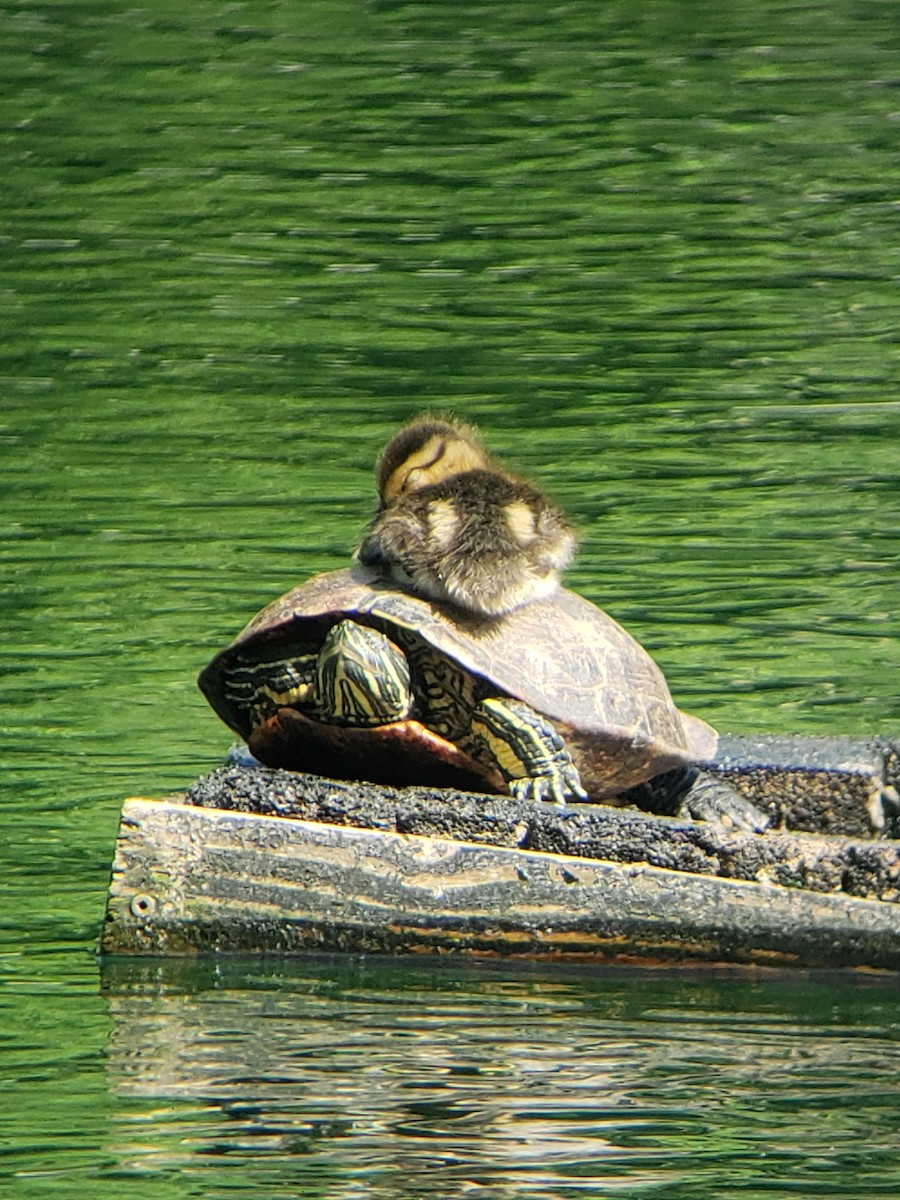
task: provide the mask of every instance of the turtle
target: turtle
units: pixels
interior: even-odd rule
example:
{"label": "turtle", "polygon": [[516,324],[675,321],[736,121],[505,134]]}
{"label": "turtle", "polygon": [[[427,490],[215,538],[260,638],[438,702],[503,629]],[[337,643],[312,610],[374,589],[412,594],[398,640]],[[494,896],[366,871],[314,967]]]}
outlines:
{"label": "turtle", "polygon": [[245,740],[253,756],[264,765],[334,777],[401,786],[416,784],[511,795],[522,800],[635,804],[650,811],[721,820],[738,828],[761,830],[768,824],[764,814],[727,784],[697,769],[714,757],[718,736],[709,724],[676,708],[662,671],[640,644],[606,613],[565,587],[495,618],[407,591],[360,563],[317,575],[266,606],[199,674],[199,687],[221,719]]}

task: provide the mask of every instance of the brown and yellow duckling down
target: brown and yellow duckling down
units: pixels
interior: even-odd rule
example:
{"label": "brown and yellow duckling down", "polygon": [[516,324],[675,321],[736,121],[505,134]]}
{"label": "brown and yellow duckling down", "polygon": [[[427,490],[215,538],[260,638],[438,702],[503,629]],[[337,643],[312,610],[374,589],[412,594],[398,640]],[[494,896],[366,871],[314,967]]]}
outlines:
{"label": "brown and yellow duckling down", "polygon": [[476,431],[469,426],[423,417],[402,428],[383,451],[378,468],[379,507],[357,553],[358,560],[392,580],[423,595],[452,603],[474,613],[495,617],[554,592],[575,550],[575,535],[563,512],[534,486],[501,470],[487,454]]}

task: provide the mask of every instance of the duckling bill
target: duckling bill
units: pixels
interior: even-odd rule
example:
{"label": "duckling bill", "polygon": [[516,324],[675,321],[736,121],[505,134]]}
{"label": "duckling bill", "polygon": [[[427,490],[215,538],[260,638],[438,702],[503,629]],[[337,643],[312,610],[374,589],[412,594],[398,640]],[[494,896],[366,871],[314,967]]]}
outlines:
{"label": "duckling bill", "polygon": [[402,428],[386,446],[378,466],[379,507],[356,554],[360,562],[427,596],[452,603],[480,615],[496,617],[553,592],[574,553],[576,537],[565,515],[538,488],[503,471],[490,459],[473,427],[424,417]]}

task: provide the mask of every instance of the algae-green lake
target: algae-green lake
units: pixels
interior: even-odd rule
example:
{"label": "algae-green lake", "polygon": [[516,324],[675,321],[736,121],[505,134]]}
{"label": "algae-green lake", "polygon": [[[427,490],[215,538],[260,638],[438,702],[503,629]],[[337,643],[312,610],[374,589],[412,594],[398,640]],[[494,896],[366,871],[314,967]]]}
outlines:
{"label": "algae-green lake", "polygon": [[544,484],[576,521],[582,546],[567,581],[635,632],[665,669],[678,702],[726,731],[898,734],[898,577],[900,41],[894,4],[574,0],[556,5],[338,0],[121,4],[0,0],[2,215],[0,219],[0,704],[0,1197],[142,1197],[657,1197],[669,1199],[896,1196],[900,1190],[900,988],[887,976],[728,975],[322,959],[97,965],[94,954],[122,797],[180,789],[219,761],[230,739],[195,689],[196,671],[265,602],[313,572],[345,564],[373,505],[373,460],[392,429],[425,408],[474,420],[500,458]]}

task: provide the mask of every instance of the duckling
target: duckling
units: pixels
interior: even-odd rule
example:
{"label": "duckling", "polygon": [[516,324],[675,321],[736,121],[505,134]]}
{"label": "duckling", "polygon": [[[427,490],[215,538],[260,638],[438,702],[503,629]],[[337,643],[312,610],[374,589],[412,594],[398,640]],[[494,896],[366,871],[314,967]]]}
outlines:
{"label": "duckling", "polygon": [[386,446],[378,465],[379,507],[356,554],[359,561],[431,598],[448,601],[481,616],[494,617],[549,594],[559,585],[559,574],[569,563],[575,550],[575,535],[564,514],[532,485],[506,473],[492,461],[474,427],[424,416],[401,429]]}

